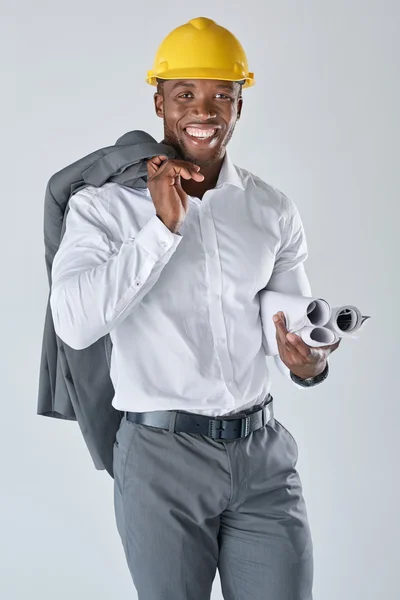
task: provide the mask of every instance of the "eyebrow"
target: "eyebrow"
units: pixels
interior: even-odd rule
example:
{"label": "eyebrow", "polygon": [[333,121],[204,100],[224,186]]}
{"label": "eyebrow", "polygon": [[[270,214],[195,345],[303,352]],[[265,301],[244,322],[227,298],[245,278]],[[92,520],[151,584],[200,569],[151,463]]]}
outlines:
{"label": "eyebrow", "polygon": [[[189,82],[181,81],[179,81],[173,85],[170,91],[174,91],[177,87],[196,88],[196,84]],[[234,87],[232,85],[226,84],[220,84],[216,85],[217,89],[224,89],[228,90],[232,92],[234,91]]]}

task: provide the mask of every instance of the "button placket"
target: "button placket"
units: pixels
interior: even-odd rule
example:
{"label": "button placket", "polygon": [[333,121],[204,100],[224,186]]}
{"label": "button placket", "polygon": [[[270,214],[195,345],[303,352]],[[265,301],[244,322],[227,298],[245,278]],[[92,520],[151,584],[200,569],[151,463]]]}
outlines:
{"label": "button placket", "polygon": [[226,328],[221,299],[222,293],[222,273],[217,248],[218,250],[217,238],[213,219],[206,216],[206,211],[200,212],[200,224],[202,232],[203,240],[206,251],[206,257],[208,268],[210,287],[210,316],[212,332],[216,343],[216,350],[219,357],[224,378],[228,386],[233,387],[233,380],[234,382],[232,363],[227,345]]}

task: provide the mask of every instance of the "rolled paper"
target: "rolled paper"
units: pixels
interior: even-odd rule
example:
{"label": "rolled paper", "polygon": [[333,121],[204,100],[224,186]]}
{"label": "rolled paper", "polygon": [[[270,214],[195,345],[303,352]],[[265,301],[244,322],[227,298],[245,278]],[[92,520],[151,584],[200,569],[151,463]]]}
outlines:
{"label": "rolled paper", "polygon": [[263,333],[263,346],[266,354],[272,356],[279,353],[276,338],[276,327],[272,317],[279,312],[284,312],[287,331],[299,335],[304,342],[311,347],[318,347],[336,343],[341,337],[356,338],[356,334],[370,316],[362,316],[358,308],[352,305],[344,305],[332,308],[325,299],[265,290],[259,292],[260,306],[260,315]]}
{"label": "rolled paper", "polygon": [[329,319],[330,315],[330,306],[324,299],[304,296],[296,294],[287,294],[273,291],[263,290],[259,293],[260,301],[260,310],[264,336],[263,343],[266,354],[271,356],[278,353],[278,348],[276,340],[276,328],[272,318],[276,313],[281,311],[285,314],[286,328],[289,332],[296,333],[304,327],[310,326],[319,327],[323,326]]}
{"label": "rolled paper", "polygon": [[371,316],[363,316],[358,308],[352,305],[343,305],[345,306],[333,307],[331,310],[331,316],[326,325],[324,325],[336,333],[341,337],[350,337],[357,340],[357,336],[353,335],[359,331],[365,322]]}
{"label": "rolled paper", "polygon": [[333,344],[339,340],[339,336],[329,329],[325,327],[307,327],[307,326],[296,332],[295,332],[308,346],[313,347],[318,347]]}

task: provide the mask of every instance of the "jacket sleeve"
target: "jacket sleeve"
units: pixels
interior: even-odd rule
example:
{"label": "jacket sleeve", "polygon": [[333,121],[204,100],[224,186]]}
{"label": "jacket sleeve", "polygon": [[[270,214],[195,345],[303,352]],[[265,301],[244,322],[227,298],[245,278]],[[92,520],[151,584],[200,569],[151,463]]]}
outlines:
{"label": "jacket sleeve", "polygon": [[86,348],[108,333],[123,320],[152,288],[182,239],[181,234],[171,232],[155,214],[141,230],[126,240],[118,248],[112,239],[108,226],[85,190],[81,190],[70,198],[65,233],[52,265],[52,282],[50,304],[56,333],[67,345],[77,350]]}
{"label": "jacket sleeve", "polygon": [[[283,293],[296,294],[304,296],[312,296],[311,288],[304,264],[308,256],[308,251],[306,237],[302,221],[299,212],[295,203],[283,195],[283,209],[285,217],[282,221],[283,228],[280,248],[277,254],[272,275],[265,289]],[[307,389],[291,379],[290,374],[290,370],[283,362],[278,354],[273,357],[278,370],[286,377],[299,389]],[[312,384],[307,387],[313,387]]]}

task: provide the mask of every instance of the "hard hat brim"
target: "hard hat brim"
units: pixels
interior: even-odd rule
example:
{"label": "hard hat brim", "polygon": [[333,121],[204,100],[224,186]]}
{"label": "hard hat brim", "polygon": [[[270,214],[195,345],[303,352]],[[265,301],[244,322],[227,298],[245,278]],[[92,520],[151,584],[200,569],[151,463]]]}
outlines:
{"label": "hard hat brim", "polygon": [[232,81],[245,81],[242,88],[246,88],[255,85],[254,75],[253,73],[243,74],[243,76],[238,76],[237,72],[233,74],[231,70],[200,69],[175,69],[156,73],[153,71],[148,71],[148,74],[145,80],[148,84],[155,86],[157,85],[157,79],[176,80],[202,79]]}

